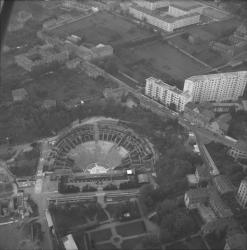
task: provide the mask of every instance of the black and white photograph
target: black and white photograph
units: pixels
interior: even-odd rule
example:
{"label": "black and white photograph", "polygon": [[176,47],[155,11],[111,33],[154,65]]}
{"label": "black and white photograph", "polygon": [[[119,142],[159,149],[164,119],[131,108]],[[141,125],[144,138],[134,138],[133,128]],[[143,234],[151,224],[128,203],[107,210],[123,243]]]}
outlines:
{"label": "black and white photograph", "polygon": [[247,250],[247,0],[0,0],[0,161],[0,250]]}

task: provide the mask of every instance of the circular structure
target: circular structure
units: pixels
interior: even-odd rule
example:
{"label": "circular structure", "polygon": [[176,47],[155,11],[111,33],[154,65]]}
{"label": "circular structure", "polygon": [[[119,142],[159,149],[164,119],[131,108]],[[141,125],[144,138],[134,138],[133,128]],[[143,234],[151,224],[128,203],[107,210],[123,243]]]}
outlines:
{"label": "circular structure", "polygon": [[61,134],[55,142],[49,158],[53,160],[53,167],[56,169],[62,169],[69,168],[74,172],[88,174],[107,174],[114,170],[120,170],[147,166],[151,168],[154,160],[154,152],[152,147],[146,139],[140,137],[132,130],[126,127],[123,122],[117,120],[102,118],[93,118],[89,120],[81,123],[74,123],[72,127]]}

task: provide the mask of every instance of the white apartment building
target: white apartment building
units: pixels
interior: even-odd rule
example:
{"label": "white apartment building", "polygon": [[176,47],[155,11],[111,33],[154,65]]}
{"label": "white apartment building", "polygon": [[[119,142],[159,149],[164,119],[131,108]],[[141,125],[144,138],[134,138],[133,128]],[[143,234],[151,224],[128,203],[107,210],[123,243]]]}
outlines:
{"label": "white apartment building", "polygon": [[167,12],[161,12],[153,11],[149,9],[134,4],[130,6],[129,7],[129,13],[135,18],[142,21],[144,20],[148,23],[165,31],[172,32],[176,29],[179,28],[194,24],[199,23],[200,19],[200,13],[194,12],[192,13],[188,12],[184,15],[180,16],[173,16],[169,11]]}
{"label": "white apartment building", "polygon": [[169,6],[169,1],[163,0],[138,0],[134,1],[134,2],[141,7],[151,10],[155,10],[161,8],[163,8]]}
{"label": "white apartment building", "polygon": [[214,101],[218,102],[227,101],[236,101],[239,97],[243,95],[246,86],[247,80],[247,71],[240,71],[236,72],[221,73],[206,75],[193,76],[185,80],[184,87],[183,91],[187,91],[190,93],[193,102],[199,102]]}
{"label": "white apartment building", "polygon": [[172,104],[176,106],[177,111],[183,111],[184,109],[185,104],[189,102],[191,98],[190,97],[187,92],[180,91],[176,86],[172,86],[165,83],[162,80],[154,78],[155,77],[151,77],[146,79],[145,94],[153,99],[161,102],[168,106]]}
{"label": "white apartment building", "polygon": [[242,180],[238,190],[237,197],[237,199],[239,203],[243,208],[247,208],[247,178],[246,178]]}

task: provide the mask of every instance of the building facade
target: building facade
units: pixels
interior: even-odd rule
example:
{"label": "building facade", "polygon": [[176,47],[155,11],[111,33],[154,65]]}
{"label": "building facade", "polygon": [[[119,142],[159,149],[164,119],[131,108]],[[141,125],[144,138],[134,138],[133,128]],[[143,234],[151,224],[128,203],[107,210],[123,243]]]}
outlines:
{"label": "building facade", "polygon": [[188,209],[197,209],[200,205],[205,203],[208,199],[209,198],[209,194],[207,188],[199,188],[195,189],[192,189],[187,191],[185,194],[184,198],[185,204]]}
{"label": "building facade", "polygon": [[246,142],[242,140],[238,140],[235,145],[228,150],[228,155],[229,155],[235,159],[247,159],[247,144]]}
{"label": "building facade", "polygon": [[145,94],[155,100],[159,101],[164,104],[168,106],[172,105],[171,104],[175,105],[177,111],[183,111],[186,103],[190,102],[190,97],[188,93],[180,90],[175,86],[172,86],[168,84],[163,82],[162,80],[154,78],[155,77],[151,77],[146,79],[146,81]]}
{"label": "building facade", "polygon": [[242,180],[239,187],[237,195],[237,199],[239,203],[243,208],[247,208],[247,178],[246,178]]}
{"label": "building facade", "polygon": [[188,91],[190,93],[193,102],[199,102],[214,101],[218,102],[227,101],[236,101],[239,97],[243,95],[246,86],[247,80],[247,71],[241,71],[237,72],[233,72],[205,75],[193,76],[185,80],[184,87],[184,91]]}
{"label": "building facade", "polygon": [[161,14],[146,8],[140,6],[135,4],[134,4],[130,6],[129,7],[129,13],[135,18],[142,21],[146,21],[148,23],[165,31],[172,32],[176,29],[190,25],[194,24],[199,23],[200,19],[200,13],[195,12],[191,13],[189,13],[189,12],[184,15],[180,16],[173,16],[169,11]]}

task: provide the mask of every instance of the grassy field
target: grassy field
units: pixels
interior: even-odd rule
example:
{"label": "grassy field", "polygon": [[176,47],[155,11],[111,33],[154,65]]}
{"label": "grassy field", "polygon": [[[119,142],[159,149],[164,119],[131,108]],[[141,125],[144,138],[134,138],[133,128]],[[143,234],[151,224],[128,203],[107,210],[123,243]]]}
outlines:
{"label": "grassy field", "polygon": [[91,241],[92,239],[95,243],[103,241],[106,241],[110,239],[112,235],[111,231],[108,227],[107,229],[104,229],[91,232],[90,235]]}
{"label": "grassy field", "polygon": [[146,237],[144,236],[140,236],[142,237],[137,237],[130,239],[124,240],[121,246],[123,250],[131,249],[135,249],[135,247]]}
{"label": "grassy field", "polygon": [[69,34],[73,34],[84,37],[85,41],[86,42],[91,44],[96,45],[100,43],[113,44],[119,42],[127,41],[142,38],[152,34],[148,32],[141,30],[137,25],[130,22],[121,17],[105,12],[100,12],[87,17],[86,17],[78,21],[68,24],[62,26],[52,30],[52,34],[55,34],[61,37],[65,37],[69,35]]}
{"label": "grassy field", "polygon": [[146,78],[150,76],[162,77],[163,80],[167,80],[171,78],[177,81],[182,81],[186,78],[191,76],[205,72],[206,67],[200,64],[191,58],[183,54],[176,49],[164,42],[158,41],[154,41],[156,42],[147,43],[141,46],[136,47],[129,49],[122,49],[119,54],[119,56],[123,64],[123,69],[129,70],[132,77],[141,82]]}
{"label": "grassy field", "polygon": [[134,235],[142,234],[146,232],[146,228],[144,222],[142,221],[136,221],[134,222],[133,222],[122,225],[117,226],[116,229],[117,233],[122,236],[125,237],[129,236]]}
{"label": "grassy field", "polygon": [[118,250],[118,248],[111,243],[104,243],[102,244],[97,244],[97,249],[104,250]]}

